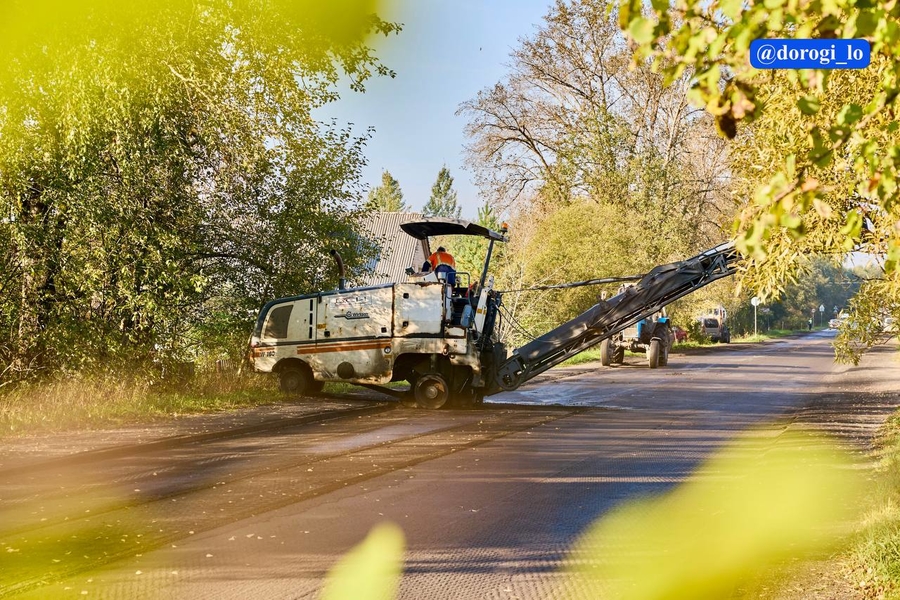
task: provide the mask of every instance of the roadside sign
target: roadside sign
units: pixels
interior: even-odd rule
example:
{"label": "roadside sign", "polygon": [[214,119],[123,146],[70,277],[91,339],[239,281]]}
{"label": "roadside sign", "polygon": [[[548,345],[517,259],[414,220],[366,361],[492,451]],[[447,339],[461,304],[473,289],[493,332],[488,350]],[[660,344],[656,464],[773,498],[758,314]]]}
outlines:
{"label": "roadside sign", "polygon": [[760,304],[760,300],[758,297],[754,296],[750,301],[753,306],[755,307],[759,305]]}
{"label": "roadside sign", "polygon": [[824,313],[825,309],[824,305],[820,305],[819,307],[819,311],[820,313]]}

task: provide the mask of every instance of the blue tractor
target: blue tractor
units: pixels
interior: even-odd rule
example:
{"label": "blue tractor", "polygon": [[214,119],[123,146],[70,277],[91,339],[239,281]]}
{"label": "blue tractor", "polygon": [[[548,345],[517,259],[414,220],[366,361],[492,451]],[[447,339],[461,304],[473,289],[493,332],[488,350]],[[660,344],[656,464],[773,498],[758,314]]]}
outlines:
{"label": "blue tractor", "polygon": [[609,366],[613,364],[622,364],[626,350],[637,353],[646,353],[650,369],[667,365],[669,352],[675,340],[670,320],[663,310],[639,321],[620,332],[602,341],[600,345],[600,358],[602,366]]}

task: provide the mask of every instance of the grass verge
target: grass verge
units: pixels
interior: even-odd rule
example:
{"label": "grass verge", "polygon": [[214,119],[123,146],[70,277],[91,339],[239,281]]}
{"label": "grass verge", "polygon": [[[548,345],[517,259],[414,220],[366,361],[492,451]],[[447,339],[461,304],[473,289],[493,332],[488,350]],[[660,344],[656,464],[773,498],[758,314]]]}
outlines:
{"label": "grass verge", "polygon": [[[763,333],[755,335],[736,336],[732,338],[732,342],[737,343],[750,343],[763,342],[767,340],[787,337],[797,333],[802,333],[802,331],[792,330],[783,330],[773,329]],[[600,352],[598,347],[594,347],[564,361],[561,366],[572,366],[600,360]],[[676,353],[687,350],[688,351],[700,348],[707,348],[720,345],[709,341],[701,341],[688,340],[676,343],[671,350]],[[633,353],[626,351],[626,356],[646,356],[641,353]]]}
{"label": "grass verge", "polygon": [[67,379],[20,386],[0,395],[0,437],[38,431],[54,431],[70,429],[83,429],[151,421],[185,414],[204,413],[265,404],[282,398],[273,379],[254,374],[211,373],[198,375],[182,386],[161,389],[139,379],[117,378],[91,378]]}
{"label": "grass verge", "polygon": [[[279,391],[276,377],[258,374],[209,373],[197,375],[181,385],[164,388],[155,387],[142,380],[119,378],[90,378],[68,379],[21,386],[0,394],[0,438],[42,431],[56,431],[99,428],[149,422],[181,415],[209,413],[256,406],[294,399]],[[326,394],[343,394],[360,390],[359,386],[343,383],[327,383],[324,389]],[[410,387],[407,382],[388,383],[385,387],[401,390]]]}
{"label": "grass verge", "polygon": [[762,342],[768,340],[787,337],[798,333],[802,333],[805,330],[775,329],[771,329],[763,333],[758,333],[757,335],[749,334],[741,336],[735,336],[732,338],[732,342],[737,343],[751,343]]}
{"label": "grass verge", "polygon": [[896,413],[885,423],[878,441],[878,463],[870,494],[874,505],[864,517],[848,559],[848,577],[864,599],[900,599],[900,413]]}

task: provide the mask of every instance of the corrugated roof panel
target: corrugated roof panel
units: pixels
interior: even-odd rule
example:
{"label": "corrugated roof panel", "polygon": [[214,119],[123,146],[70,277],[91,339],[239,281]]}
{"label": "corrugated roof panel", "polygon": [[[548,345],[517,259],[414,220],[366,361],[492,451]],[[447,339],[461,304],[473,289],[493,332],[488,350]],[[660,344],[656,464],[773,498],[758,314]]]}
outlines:
{"label": "corrugated roof panel", "polygon": [[408,267],[420,268],[429,255],[427,241],[417,240],[400,229],[402,223],[421,220],[424,216],[420,213],[374,212],[361,222],[361,228],[365,236],[382,249],[376,259],[366,266],[369,273],[362,280],[361,285],[374,285],[385,283],[405,281],[407,276],[405,272]]}

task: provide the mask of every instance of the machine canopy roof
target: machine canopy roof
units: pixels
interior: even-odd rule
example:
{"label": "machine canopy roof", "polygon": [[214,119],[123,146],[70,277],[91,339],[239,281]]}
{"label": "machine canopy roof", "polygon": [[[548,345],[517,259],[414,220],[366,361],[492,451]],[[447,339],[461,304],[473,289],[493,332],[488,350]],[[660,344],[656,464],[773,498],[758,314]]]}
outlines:
{"label": "machine canopy roof", "polygon": [[477,224],[464,220],[433,217],[421,221],[409,222],[400,225],[401,229],[416,239],[425,239],[432,236],[461,235],[477,236],[506,243],[507,238],[502,234]]}

